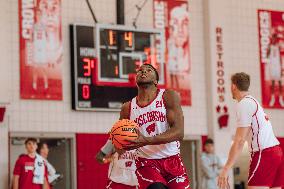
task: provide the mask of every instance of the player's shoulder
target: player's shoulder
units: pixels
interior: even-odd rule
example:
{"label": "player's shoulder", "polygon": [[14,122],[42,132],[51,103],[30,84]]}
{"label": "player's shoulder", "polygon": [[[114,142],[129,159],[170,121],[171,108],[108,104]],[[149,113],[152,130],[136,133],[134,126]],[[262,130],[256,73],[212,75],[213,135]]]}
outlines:
{"label": "player's shoulder", "polygon": [[174,90],[170,89],[166,89],[163,94],[163,98],[166,105],[171,105],[171,104],[173,105],[179,103],[180,103],[180,97],[179,93]]}
{"label": "player's shoulder", "polygon": [[249,95],[249,96],[244,97],[238,104],[242,106],[247,105],[252,105],[252,104],[256,105],[257,101],[255,98]]}
{"label": "player's shoulder", "polygon": [[165,89],[163,95],[164,98],[170,99],[175,98],[179,98],[180,96],[178,92],[174,90],[170,89]]}
{"label": "player's shoulder", "polygon": [[130,115],[130,109],[131,101],[130,101],[123,103],[123,104],[121,108],[120,115],[120,119],[129,119]]}
{"label": "player's shoulder", "polygon": [[128,109],[130,106],[131,101],[128,101],[122,104],[122,108],[120,109]]}
{"label": "player's shoulder", "polygon": [[258,103],[256,99],[254,97],[250,96],[248,96],[244,97],[237,105],[237,108],[240,110],[246,111],[250,111],[254,112],[257,108],[258,107]]}
{"label": "player's shoulder", "polygon": [[25,154],[20,154],[18,157],[17,161],[19,162],[23,162],[26,161],[26,160],[28,156]]}

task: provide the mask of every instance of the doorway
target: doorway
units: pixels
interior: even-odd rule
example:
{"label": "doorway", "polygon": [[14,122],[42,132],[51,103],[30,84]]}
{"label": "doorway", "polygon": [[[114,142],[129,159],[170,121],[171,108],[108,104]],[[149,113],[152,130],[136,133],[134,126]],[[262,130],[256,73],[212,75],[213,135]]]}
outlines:
{"label": "doorway", "polygon": [[193,189],[197,189],[199,188],[200,178],[200,172],[199,168],[200,162],[201,146],[200,139],[192,140],[186,140],[185,138],[185,140],[181,142],[181,149],[180,147],[182,159],[186,168],[187,173],[190,181],[190,188]]}
{"label": "doorway", "polygon": [[62,177],[53,187],[53,189],[74,189],[76,178],[74,174],[75,164],[74,140],[73,136],[67,136],[63,134],[62,136],[35,134],[30,134],[27,136],[24,134],[17,134],[11,133],[9,143],[10,151],[9,155],[10,159],[10,178],[12,178],[13,170],[15,163],[19,156],[26,153],[24,143],[27,137],[32,137],[36,138],[40,142],[46,142],[49,147],[49,153],[47,159],[51,165],[55,168],[58,174],[62,175]]}

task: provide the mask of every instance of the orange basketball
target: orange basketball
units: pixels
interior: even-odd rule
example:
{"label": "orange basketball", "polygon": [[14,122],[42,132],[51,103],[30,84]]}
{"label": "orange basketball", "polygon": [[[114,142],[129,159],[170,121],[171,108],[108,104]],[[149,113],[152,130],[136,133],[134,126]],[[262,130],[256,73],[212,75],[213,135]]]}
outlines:
{"label": "orange basketball", "polygon": [[128,144],[130,143],[124,140],[135,140],[138,136],[136,130],[138,127],[136,123],[134,121],[126,119],[122,119],[122,120],[117,121],[113,126],[110,132],[110,138],[115,147],[119,149],[122,149],[124,144]]}

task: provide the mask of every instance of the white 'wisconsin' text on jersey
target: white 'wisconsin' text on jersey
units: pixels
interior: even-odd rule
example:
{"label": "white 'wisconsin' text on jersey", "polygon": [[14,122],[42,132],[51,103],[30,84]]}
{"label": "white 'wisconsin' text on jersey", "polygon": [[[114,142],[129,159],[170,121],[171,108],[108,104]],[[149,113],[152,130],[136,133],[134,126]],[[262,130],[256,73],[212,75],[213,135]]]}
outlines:
{"label": "white 'wisconsin' text on jersey", "polygon": [[[152,102],[145,106],[139,106],[137,102],[137,97],[133,98],[130,103],[130,119],[135,121],[139,125],[139,130],[143,135],[147,137],[159,135],[166,131],[170,128],[166,117],[166,110],[165,103],[163,97],[165,90],[163,89],[159,89],[155,98]],[[137,150],[138,152],[138,157],[150,159],[160,159],[175,155],[179,153],[180,149],[179,150],[180,145],[179,141],[175,141],[170,143],[155,145],[149,145],[141,147]]]}

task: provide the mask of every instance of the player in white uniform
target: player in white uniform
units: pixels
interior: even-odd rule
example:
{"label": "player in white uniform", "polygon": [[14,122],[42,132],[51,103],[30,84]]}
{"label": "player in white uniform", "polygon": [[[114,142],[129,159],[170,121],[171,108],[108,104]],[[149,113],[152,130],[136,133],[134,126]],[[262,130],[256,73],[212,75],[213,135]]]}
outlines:
{"label": "player in white uniform", "polygon": [[136,155],[135,151],[127,151],[123,153],[119,154],[120,153],[116,152],[111,140],[108,140],[106,143],[97,154],[96,158],[99,163],[110,163],[108,172],[108,176],[109,180],[106,189],[137,189],[138,187],[138,182],[135,173],[136,168],[135,163]]}
{"label": "player in white uniform", "polygon": [[123,147],[128,150],[137,149],[138,157],[136,161],[136,174],[139,184],[139,188],[144,189],[154,189],[158,188],[162,189],[166,188],[171,189],[185,189],[189,188],[189,181],[179,153],[180,153],[179,147],[180,145],[179,141],[183,139],[184,133],[183,113],[181,107],[179,97],[174,91],[170,90],[158,89],[157,86],[159,78],[157,70],[151,64],[144,64],[137,70],[136,81],[138,88],[138,95],[129,102],[124,104],[121,111],[121,118],[129,118],[137,123],[139,127],[138,138],[129,145]]}
{"label": "player in white uniform", "polygon": [[252,135],[249,141],[251,145],[251,160],[249,172],[248,185],[248,189],[266,189],[270,188],[279,189],[284,185],[284,159],[282,150],[279,146],[279,142],[273,132],[272,126],[267,115],[265,114],[263,109],[255,98],[250,95],[248,91],[250,83],[250,76],[243,72],[234,74],[231,79],[232,81],[231,90],[234,99],[238,101],[237,108],[237,128],[233,144],[230,150],[228,159],[218,178],[218,186],[222,189],[229,188],[228,181],[228,171],[234,164],[238,156],[242,151],[245,142],[248,136]]}
{"label": "player in white uniform", "polygon": [[282,81],[281,83],[282,75],[282,67],[281,63],[280,46],[278,40],[277,34],[273,34],[271,38],[271,42],[268,49],[269,65],[268,64],[269,69],[270,77],[272,83],[271,86],[271,98],[269,104],[269,106],[273,107],[275,103],[275,82],[277,82],[279,87],[279,102],[282,107],[284,107],[284,101],[282,91]]}

